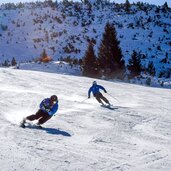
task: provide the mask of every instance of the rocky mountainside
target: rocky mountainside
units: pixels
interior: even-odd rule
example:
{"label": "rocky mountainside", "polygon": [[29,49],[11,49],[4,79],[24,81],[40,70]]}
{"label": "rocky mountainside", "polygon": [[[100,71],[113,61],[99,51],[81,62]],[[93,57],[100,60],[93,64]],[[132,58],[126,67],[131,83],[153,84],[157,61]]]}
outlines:
{"label": "rocky mountainside", "polygon": [[98,55],[98,49],[104,32],[104,28],[107,22],[113,23],[117,31],[117,35],[126,65],[127,65],[130,58],[134,50],[142,55],[141,62],[144,67],[148,66],[149,62],[153,62],[156,72],[156,77],[161,77],[170,78],[171,68],[171,9],[165,4],[162,6],[157,6],[143,3],[129,4],[129,0],[124,4],[117,4],[112,2],[95,0],[94,1],[72,2],[65,0],[61,2],[53,2],[50,0],[44,2],[28,3],[23,3],[15,4],[9,3],[1,5],[0,10],[0,62],[2,63],[6,60],[11,61],[13,57],[19,62],[31,61],[40,55],[44,49],[55,60],[67,57],[81,59],[84,57],[89,42],[93,40],[95,52]]}

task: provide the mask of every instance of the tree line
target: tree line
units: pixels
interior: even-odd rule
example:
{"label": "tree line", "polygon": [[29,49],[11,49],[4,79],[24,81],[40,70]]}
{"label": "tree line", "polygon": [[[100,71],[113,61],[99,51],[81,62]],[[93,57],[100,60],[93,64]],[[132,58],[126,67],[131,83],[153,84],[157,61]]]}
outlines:
{"label": "tree line", "polygon": [[113,24],[107,23],[105,27],[105,29],[100,46],[98,50],[98,54],[97,57],[96,57],[93,46],[93,44],[90,40],[85,56],[83,60],[83,75],[88,76],[97,77],[101,77],[103,76],[109,78],[115,78],[122,79],[124,78],[125,68],[125,61],[124,63],[122,52],[120,47],[119,44],[120,43],[117,38],[117,34],[115,28]]}
{"label": "tree line", "polygon": [[121,48],[120,47],[120,43],[118,39],[117,38],[117,33],[114,24],[108,23],[107,23],[105,27],[105,30],[99,47],[97,57],[94,50],[94,44],[90,41],[84,57],[83,59],[82,66],[82,71],[84,76],[94,77],[99,78],[114,79],[118,79],[122,80],[126,78],[131,79],[133,78],[141,75],[141,72],[144,72],[152,76],[154,76],[156,72],[152,61],[149,61],[149,63],[147,67],[142,66],[141,61],[144,57],[144,54],[141,54],[141,53],[134,50],[131,55],[127,65],[126,67],[125,61],[123,57]]}

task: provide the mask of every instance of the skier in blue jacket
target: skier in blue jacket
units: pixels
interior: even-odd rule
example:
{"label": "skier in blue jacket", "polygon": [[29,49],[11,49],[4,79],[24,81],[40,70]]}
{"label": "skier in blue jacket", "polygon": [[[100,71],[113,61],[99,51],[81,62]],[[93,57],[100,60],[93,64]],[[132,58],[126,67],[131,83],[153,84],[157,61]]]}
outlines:
{"label": "skier in blue jacket", "polygon": [[51,118],[57,111],[58,109],[58,99],[56,95],[53,95],[49,98],[47,98],[42,101],[39,106],[40,109],[37,112],[37,113],[26,117],[21,124],[21,127],[25,127],[25,125],[24,125],[27,120],[31,121],[36,120],[38,120],[37,125],[41,127],[40,125],[41,125]]}
{"label": "skier in blue jacket", "polygon": [[104,97],[100,91],[100,89],[104,91],[106,94],[107,92],[103,86],[99,85],[98,85],[96,81],[93,81],[93,84],[90,88],[88,92],[88,98],[90,98],[90,96],[91,92],[92,92],[94,96],[97,100],[97,101],[103,105],[104,105],[103,101],[109,105],[110,105],[109,101]]}

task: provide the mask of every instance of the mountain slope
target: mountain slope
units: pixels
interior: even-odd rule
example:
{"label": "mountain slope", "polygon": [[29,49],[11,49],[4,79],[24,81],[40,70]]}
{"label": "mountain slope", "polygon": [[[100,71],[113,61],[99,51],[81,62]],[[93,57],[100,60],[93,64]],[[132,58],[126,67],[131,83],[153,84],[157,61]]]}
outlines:
{"label": "mountain slope", "polygon": [[156,76],[161,77],[170,78],[171,58],[171,52],[170,48],[171,44],[171,16],[170,9],[166,10],[162,7],[141,3],[132,5],[129,12],[125,11],[125,6],[121,4],[109,3],[96,3],[93,0],[91,5],[75,2],[64,1],[53,5],[47,2],[43,3],[39,2],[35,3],[29,3],[17,8],[8,7],[1,6],[0,13],[1,11],[0,22],[0,61],[3,62],[8,59],[10,62],[13,57],[19,62],[31,61],[39,56],[45,48],[47,52],[55,60],[68,57],[80,59],[84,57],[89,41],[93,40],[96,54],[98,54],[98,50],[104,31],[105,24],[109,22],[113,23],[116,28],[118,37],[123,54],[123,57],[127,65],[133,51],[136,50],[142,54],[142,65],[147,69],[149,62],[153,62],[156,70]]}
{"label": "mountain slope", "polygon": [[[52,171],[61,170],[95,170],[112,171],[116,170],[147,171],[169,171],[171,167],[171,151],[170,147],[171,141],[171,133],[170,135],[171,123],[170,107],[171,95],[170,90],[165,89],[144,87],[135,85],[118,82],[109,82],[101,80],[96,80],[99,84],[103,85],[111,96],[104,94],[117,109],[113,110],[109,110],[101,107],[91,95],[91,99],[82,102],[87,96],[87,92],[92,83],[93,79],[89,78],[64,75],[33,71],[28,71],[5,69],[0,69],[0,92],[1,96],[0,103],[0,123],[1,127],[0,150],[1,150],[0,161],[2,171],[13,170],[23,170],[27,171],[40,170]],[[39,104],[43,98],[48,97],[53,94],[57,94],[59,99],[59,110],[56,116],[46,123],[43,130],[31,129],[27,128],[23,129],[17,125],[23,117],[36,112]]]}

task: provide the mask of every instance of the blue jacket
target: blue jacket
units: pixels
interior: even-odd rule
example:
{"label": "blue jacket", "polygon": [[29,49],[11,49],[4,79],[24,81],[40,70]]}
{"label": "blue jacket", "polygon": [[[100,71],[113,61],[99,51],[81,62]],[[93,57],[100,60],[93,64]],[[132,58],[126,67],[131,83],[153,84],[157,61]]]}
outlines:
{"label": "blue jacket", "polygon": [[91,86],[88,92],[88,96],[89,98],[92,91],[93,95],[95,95],[95,94],[100,92],[100,88],[101,89],[105,92],[106,92],[105,88],[103,86],[99,85],[95,85]]}
{"label": "blue jacket", "polygon": [[50,105],[50,98],[47,98],[43,100],[40,104],[40,109],[45,112],[46,112],[51,116],[55,114],[57,112],[58,108],[58,102],[54,103],[56,104]]}

